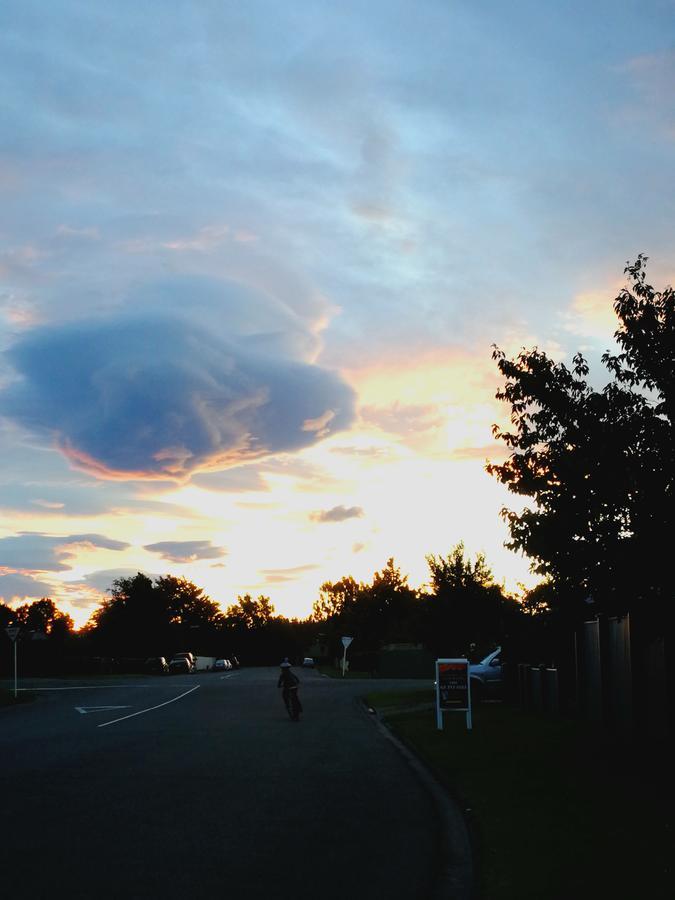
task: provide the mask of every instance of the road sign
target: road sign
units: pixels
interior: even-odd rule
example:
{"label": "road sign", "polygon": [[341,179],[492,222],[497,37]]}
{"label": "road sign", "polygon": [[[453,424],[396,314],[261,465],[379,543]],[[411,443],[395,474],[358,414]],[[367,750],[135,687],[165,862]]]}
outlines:
{"label": "road sign", "polygon": [[469,669],[469,661],[463,657],[454,659],[437,659],[436,664],[436,696],[437,726],[440,731],[443,727],[443,713],[454,711],[466,712],[467,730],[472,730],[472,714]]}
{"label": "road sign", "polygon": [[5,629],[7,634],[9,638],[13,643],[17,638],[20,632],[20,626],[10,626]]}
{"label": "road sign", "polygon": [[343,636],[341,639],[343,646],[342,672],[343,678],[345,675],[348,667],[347,663],[346,656],[347,649],[353,640],[353,637],[349,636]]}

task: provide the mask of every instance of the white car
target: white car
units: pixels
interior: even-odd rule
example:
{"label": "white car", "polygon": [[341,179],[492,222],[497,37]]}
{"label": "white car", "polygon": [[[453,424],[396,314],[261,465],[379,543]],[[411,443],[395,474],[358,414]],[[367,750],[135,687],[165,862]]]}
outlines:
{"label": "white car", "polygon": [[315,665],[314,659],[310,657],[306,657],[303,659],[302,666],[305,667],[312,667],[312,669]]}
{"label": "white car", "polygon": [[213,671],[227,671],[232,669],[232,665],[230,661],[226,659],[222,658],[220,659],[216,659],[213,666]]}
{"label": "white car", "polygon": [[501,695],[502,679],[501,647],[498,647],[476,664],[470,664],[469,671],[471,686],[472,700],[478,700],[488,697],[497,697]]}

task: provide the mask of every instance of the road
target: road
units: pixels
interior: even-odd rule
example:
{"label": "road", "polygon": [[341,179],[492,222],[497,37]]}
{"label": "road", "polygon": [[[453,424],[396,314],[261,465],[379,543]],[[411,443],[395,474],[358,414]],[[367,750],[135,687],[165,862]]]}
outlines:
{"label": "road", "polygon": [[310,895],[325,900],[399,900],[431,897],[438,864],[437,818],[432,800],[393,745],[383,737],[358,702],[369,683],[328,679],[313,670],[299,670],[304,715],[300,724],[289,721],[276,686],[278,670],[262,668],[187,676],[122,678],[102,680],[42,682],[36,701],[0,710],[1,833],[3,895],[9,898],[101,898],[236,897],[245,900],[282,900]]}

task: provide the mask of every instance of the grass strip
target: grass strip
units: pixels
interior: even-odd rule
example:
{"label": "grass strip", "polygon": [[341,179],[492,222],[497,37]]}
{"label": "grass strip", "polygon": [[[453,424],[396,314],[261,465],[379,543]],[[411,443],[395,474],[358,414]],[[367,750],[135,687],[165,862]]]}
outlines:
{"label": "grass strip", "polygon": [[[343,678],[342,669],[323,664],[317,667],[317,671],[332,678]],[[369,672],[352,671],[348,670],[344,676],[345,679],[370,679],[376,676]]]}
{"label": "grass strip", "polygon": [[[669,765],[655,765],[655,757],[608,739],[590,736],[581,724],[567,719],[538,717],[501,704],[485,704],[474,709],[474,730],[467,732],[463,713],[446,714],[443,732],[436,729],[435,711],[409,711],[413,695],[421,702],[433,698],[433,691],[371,693],[365,698],[369,705],[381,710],[389,727],[404,741],[454,794],[466,811],[475,844],[480,896],[486,900],[575,900],[606,898],[624,900],[672,898],[674,868],[673,817],[666,787]],[[396,714],[395,707],[409,710]]]}

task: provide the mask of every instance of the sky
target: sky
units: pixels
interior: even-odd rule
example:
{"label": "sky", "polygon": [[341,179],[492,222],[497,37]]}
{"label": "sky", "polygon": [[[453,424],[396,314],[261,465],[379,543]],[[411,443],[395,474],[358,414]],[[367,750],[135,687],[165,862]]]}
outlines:
{"label": "sky", "polygon": [[490,350],[537,346],[563,362],[582,349],[601,385],[600,354],[613,344],[612,301],[625,282],[622,268],[642,251],[649,256],[649,280],[659,288],[672,283],[675,270],[675,2],[453,2],[449,0],[286,0],[131,2],[4,0],[0,9],[0,598],[13,606],[49,595],[82,626],[117,578],[135,574],[186,576],[225,608],[245,593],[269,596],[279,614],[305,617],[324,582],[350,575],[365,582],[392,557],[416,588],[428,580],[427,554],[447,554],[460,539],[471,556],[480,551],[508,591],[536,583],[527,559],[504,548],[508,534],[498,511],[518,502],[485,472],[485,461],[505,458],[490,429],[509,412],[494,399],[500,381]]}

